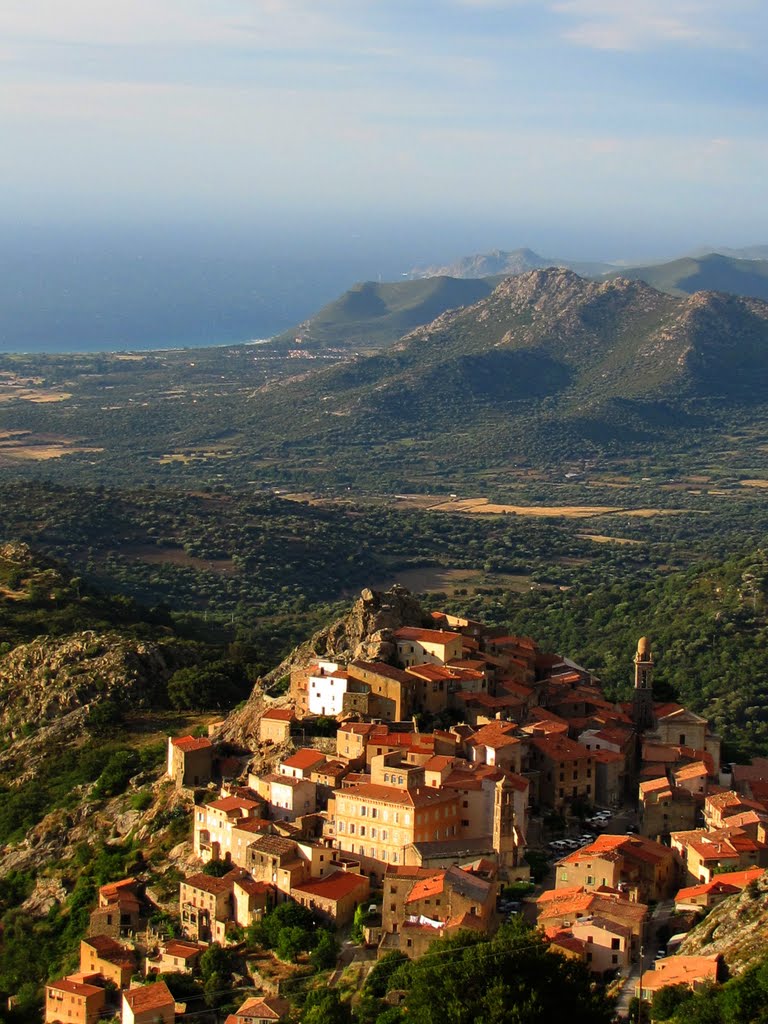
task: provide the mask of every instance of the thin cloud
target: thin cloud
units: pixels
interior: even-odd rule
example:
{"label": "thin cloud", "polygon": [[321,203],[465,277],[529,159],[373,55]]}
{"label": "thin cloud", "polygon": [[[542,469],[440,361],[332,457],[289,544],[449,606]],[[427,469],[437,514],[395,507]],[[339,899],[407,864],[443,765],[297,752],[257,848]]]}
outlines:
{"label": "thin cloud", "polygon": [[[746,45],[746,37],[732,30],[734,6],[728,6],[728,25],[722,17],[723,6],[700,0],[634,0],[626,5],[612,0],[560,0],[552,5],[552,11],[574,20],[575,24],[562,33],[563,38],[575,44],[595,49],[625,51],[646,49],[660,45],[680,45],[692,47],[712,46],[738,48]],[[746,8],[753,5],[747,0]]]}

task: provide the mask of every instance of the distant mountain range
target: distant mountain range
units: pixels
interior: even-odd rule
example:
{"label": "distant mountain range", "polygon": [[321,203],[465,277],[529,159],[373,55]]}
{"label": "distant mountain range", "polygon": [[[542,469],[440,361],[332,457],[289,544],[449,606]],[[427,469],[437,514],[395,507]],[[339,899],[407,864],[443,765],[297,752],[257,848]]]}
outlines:
{"label": "distant mountain range", "polygon": [[768,259],[743,259],[716,253],[711,253],[698,258],[688,257],[666,263],[641,267],[623,268],[609,276],[641,280],[662,291],[676,295],[692,294],[697,291],[718,291],[759,298],[768,302]]}
{"label": "distant mountain range", "polygon": [[[488,296],[505,277],[516,276],[533,270],[566,265],[543,259],[527,248],[510,252],[497,251],[468,258],[450,268],[439,268],[454,276],[431,276],[391,283],[367,282],[356,285],[301,324],[273,339],[279,347],[292,348],[298,344],[308,349],[338,348],[356,351],[373,351],[385,348],[411,330],[424,325],[449,310],[468,305]],[[678,296],[704,291],[725,292],[768,300],[768,260],[744,259],[711,253],[701,257],[687,257],[669,262],[639,267],[609,268],[607,264],[589,264],[590,271],[575,269],[586,264],[575,264],[570,268],[580,275],[600,280],[621,278],[644,281],[660,291]]]}
{"label": "distant mountain range", "polygon": [[510,251],[494,250],[487,253],[469,256],[447,266],[420,268],[414,268],[409,276],[416,279],[443,276],[459,278],[479,278],[497,275],[506,276],[515,275],[536,269],[544,269],[550,267],[563,267],[571,269],[583,276],[600,276],[613,270],[616,265],[593,261],[577,261],[543,257],[527,247]]}
{"label": "distant mountain range", "polygon": [[398,441],[443,448],[460,433],[462,447],[490,456],[513,452],[539,459],[605,445],[617,447],[695,426],[698,431],[713,425],[710,410],[768,402],[768,304],[755,299],[708,292],[679,298],[626,278],[590,282],[565,269],[546,269],[506,278],[491,294],[468,307],[447,312],[377,355],[355,359],[268,391],[249,412],[249,428],[256,435],[280,435],[289,443],[338,454],[347,445],[379,447]]}

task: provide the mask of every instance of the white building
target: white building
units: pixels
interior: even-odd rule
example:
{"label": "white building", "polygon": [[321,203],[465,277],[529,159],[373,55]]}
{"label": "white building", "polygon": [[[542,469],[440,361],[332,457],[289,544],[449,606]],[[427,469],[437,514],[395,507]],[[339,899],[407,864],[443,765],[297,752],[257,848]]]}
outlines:
{"label": "white building", "polygon": [[321,661],[313,668],[308,680],[308,713],[332,717],[336,717],[343,711],[343,699],[348,687],[348,679],[347,672],[336,663],[328,661]]}

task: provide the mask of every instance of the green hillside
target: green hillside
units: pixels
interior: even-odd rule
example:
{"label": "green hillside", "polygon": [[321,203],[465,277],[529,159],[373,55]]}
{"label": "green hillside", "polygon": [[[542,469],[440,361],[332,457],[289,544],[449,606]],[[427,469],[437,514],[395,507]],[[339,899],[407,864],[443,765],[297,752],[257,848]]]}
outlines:
{"label": "green hillside", "polygon": [[[151,358],[8,357],[0,419],[0,465],[17,476],[118,485],[157,481],[176,486],[236,484],[311,489],[327,487],[391,493],[424,488],[452,491],[521,465],[547,467],[602,458],[664,458],[686,452],[756,474],[767,459],[758,439],[768,418],[768,305],[756,299],[708,292],[678,298],[632,280],[588,281],[567,270],[548,268],[505,279],[492,293],[469,306],[449,310],[373,355],[327,348],[314,354],[257,346],[152,354]],[[376,285],[368,299],[364,293],[346,302],[348,318],[375,307]],[[752,438],[748,454],[733,456]],[[432,282],[411,282],[429,290]]]}
{"label": "green hillside", "polygon": [[277,347],[296,347],[298,341],[303,348],[316,349],[331,347],[351,348],[362,351],[376,350],[386,346],[414,328],[430,322],[447,310],[472,304],[489,295],[500,279],[463,280],[443,276],[420,280],[406,280],[394,283],[368,282],[357,284],[305,322],[273,340]]}
{"label": "green hillside", "polygon": [[691,294],[697,291],[718,291],[754,297],[768,302],[768,259],[744,259],[713,253],[699,257],[688,257],[657,265],[627,268],[608,276],[612,278],[620,277],[644,281],[660,291],[679,296]]}

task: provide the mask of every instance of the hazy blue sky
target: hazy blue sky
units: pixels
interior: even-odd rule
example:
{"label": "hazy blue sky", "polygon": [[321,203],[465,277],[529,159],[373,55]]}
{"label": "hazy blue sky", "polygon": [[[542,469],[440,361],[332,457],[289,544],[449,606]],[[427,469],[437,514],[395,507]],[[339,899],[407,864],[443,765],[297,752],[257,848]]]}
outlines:
{"label": "hazy blue sky", "polygon": [[0,4],[0,187],[4,223],[53,220],[216,220],[268,227],[279,221],[300,240],[305,220],[324,226],[337,222],[340,235],[379,230],[418,236],[420,224],[466,245],[535,246],[553,253],[610,256],[642,252],[664,254],[702,243],[738,245],[768,241],[767,8],[766,0],[3,0]]}

